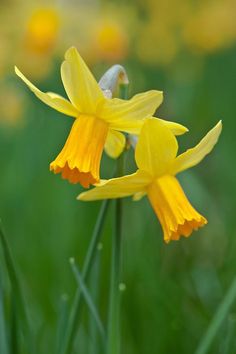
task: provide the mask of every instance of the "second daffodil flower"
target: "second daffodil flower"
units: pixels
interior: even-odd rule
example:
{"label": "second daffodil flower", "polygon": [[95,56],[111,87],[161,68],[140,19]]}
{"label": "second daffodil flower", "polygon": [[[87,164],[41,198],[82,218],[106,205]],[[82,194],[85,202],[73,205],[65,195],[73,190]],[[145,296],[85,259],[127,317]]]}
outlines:
{"label": "second daffodil flower", "polygon": [[[113,157],[117,157],[123,149],[126,141],[122,132],[134,134],[139,134],[142,125],[145,118],[151,117],[163,100],[163,96],[162,92],[154,90],[135,95],[133,98],[127,101],[115,98],[110,100],[104,96],[102,91],[95,79],[76,49],[72,47],[65,53],[65,60],[62,64],[61,69],[61,75],[63,84],[69,100],[50,92],[46,93],[42,92],[37,88],[16,68],[16,73],[26,84],[41,101],[60,112],[72,117],[76,118],[72,126],[70,133],[62,150],[56,158],[50,165],[50,170],[56,173],[61,173],[62,177],[73,183],[79,183],[85,187],[99,182],[100,178],[99,172],[100,168],[100,161],[104,147]],[[187,129],[177,123],[166,122],[169,128],[173,130],[175,134],[179,134],[184,133]],[[115,144],[118,148],[113,148]]]}
{"label": "second daffodil flower", "polygon": [[218,139],[222,129],[221,121],[202,139],[198,145],[177,156],[178,146],[177,140],[170,130],[161,122],[154,118],[152,119],[147,119],[143,126],[136,148],[135,157],[138,169],[134,174],[101,182],[99,186],[87,192],[81,193],[77,199],[86,201],[110,198],[118,198],[133,195],[135,200],[138,200],[146,194],[161,224],[164,235],[164,241],[168,243],[171,240],[179,240],[180,236],[188,237],[193,231],[206,224],[207,220],[195,210],[188,200],[175,176],[176,174],[197,164],[212,150]]}

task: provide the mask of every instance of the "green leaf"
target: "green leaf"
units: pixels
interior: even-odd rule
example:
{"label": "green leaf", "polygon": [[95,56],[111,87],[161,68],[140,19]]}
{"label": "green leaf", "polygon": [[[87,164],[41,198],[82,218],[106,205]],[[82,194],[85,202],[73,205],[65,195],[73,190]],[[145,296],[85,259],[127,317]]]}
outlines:
{"label": "green leaf", "polygon": [[101,320],[99,314],[87,288],[83,280],[82,274],[81,274],[79,269],[78,266],[76,266],[74,258],[70,258],[70,263],[76,279],[81,290],[88,307],[94,319],[100,334],[104,343],[105,343],[105,331]]}
{"label": "green leaf", "polygon": [[3,291],[1,285],[0,288],[0,353],[3,354],[7,354],[9,353],[8,348],[7,338],[6,323],[5,315],[4,310],[4,306]]}
{"label": "green leaf", "polygon": [[20,282],[16,268],[11,251],[4,233],[1,220],[0,218],[0,241],[2,245],[3,253],[10,281],[11,287],[11,295],[13,299],[14,306],[13,311],[13,322],[16,327],[19,322],[17,316],[17,311],[20,316],[20,322],[21,326],[20,326],[19,330],[21,330],[28,345],[28,353],[30,354],[34,352],[33,347],[32,334],[29,323],[28,315],[26,311],[25,303],[21,288]]}
{"label": "green leaf", "polygon": [[59,312],[59,316],[57,330],[56,345],[55,354],[58,354],[62,345],[63,335],[65,333],[67,324],[68,324],[69,311],[68,306],[68,297],[65,293],[61,298]]}
{"label": "green leaf", "polygon": [[231,284],[231,285],[222,301],[211,322],[201,341],[200,342],[195,354],[207,354],[213,341],[221,325],[225,319],[231,307],[236,299],[236,278],[234,278],[234,279]]}
{"label": "green leaf", "polygon": [[[85,282],[88,278],[93,264],[96,258],[97,247],[101,237],[106,217],[108,211],[108,207],[110,204],[110,200],[104,200],[101,205],[100,209],[95,225],[89,246],[84,263],[82,271],[82,278]],[[80,289],[77,289],[75,297],[72,306],[68,323],[68,326],[64,336],[62,346],[59,353],[62,354],[71,354],[71,349],[74,339],[79,322],[81,314],[81,308],[82,308],[81,304],[82,298]]]}

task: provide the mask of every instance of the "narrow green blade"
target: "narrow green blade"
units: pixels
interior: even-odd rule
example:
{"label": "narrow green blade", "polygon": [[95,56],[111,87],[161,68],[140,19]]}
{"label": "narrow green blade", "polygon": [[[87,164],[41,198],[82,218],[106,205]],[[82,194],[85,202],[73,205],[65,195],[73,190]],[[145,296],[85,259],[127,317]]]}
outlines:
{"label": "narrow green blade", "polygon": [[83,278],[78,267],[79,266],[75,264],[75,260],[71,257],[70,262],[71,266],[76,279],[79,286],[81,290],[88,307],[93,317],[103,341],[105,344],[105,331],[101,320],[95,305],[85,284],[83,280]]}
{"label": "narrow green blade", "polygon": [[21,326],[20,326],[19,330],[22,330],[23,335],[28,347],[28,353],[30,354],[34,352],[31,332],[31,328],[29,324],[28,314],[27,314],[24,300],[18,275],[12,254],[3,230],[1,219],[0,220],[0,241],[2,245],[3,253],[10,281],[11,287],[11,292],[14,299],[14,317],[16,321],[15,315],[16,317],[16,310],[19,313]]}
{"label": "narrow green blade", "polygon": [[5,319],[4,306],[3,291],[1,285],[0,286],[0,353],[3,354],[7,354],[9,353],[8,348],[7,338],[6,323]]}

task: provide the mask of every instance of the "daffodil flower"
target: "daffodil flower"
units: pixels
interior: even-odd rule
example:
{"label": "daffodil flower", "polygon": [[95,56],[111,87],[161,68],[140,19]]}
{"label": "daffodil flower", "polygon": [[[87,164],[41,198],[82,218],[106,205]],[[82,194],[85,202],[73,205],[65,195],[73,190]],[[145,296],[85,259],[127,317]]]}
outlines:
{"label": "daffodil flower", "polygon": [[[116,157],[121,153],[125,145],[125,137],[121,132],[133,134],[139,134],[140,130],[145,119],[152,116],[163,100],[163,92],[153,90],[135,95],[132,99],[126,101],[117,98],[111,99],[106,98],[95,79],[76,49],[72,47],[65,53],[65,60],[62,64],[61,69],[61,75],[63,84],[69,100],[50,92],[44,93],[37,88],[15,67],[16,73],[39,99],[49,106],[60,112],[72,117],[76,118],[73,124],[66,142],[62,150],[56,158],[50,165],[50,170],[56,173],[61,173],[63,178],[67,179],[72,183],[79,183],[85,187],[99,182],[100,178],[99,174],[101,157],[104,147],[111,156]],[[177,134],[183,134],[187,129],[179,124],[170,122],[166,122],[165,124]]]}
{"label": "daffodil flower", "polygon": [[161,224],[164,235],[164,241],[168,243],[171,240],[179,240],[180,236],[188,237],[193,231],[206,224],[207,220],[195,210],[188,200],[175,175],[197,164],[212,150],[218,139],[222,129],[221,121],[202,139],[198,145],[177,156],[178,146],[177,140],[170,130],[161,122],[155,119],[147,119],[144,124],[138,141],[135,153],[135,157],[138,169],[135,173],[123,177],[111,179],[107,181],[102,181],[98,186],[91,190],[83,193],[78,196],[78,200],[88,201],[101,199],[125,197],[133,195],[134,200],[138,200],[147,194],[149,200]]}

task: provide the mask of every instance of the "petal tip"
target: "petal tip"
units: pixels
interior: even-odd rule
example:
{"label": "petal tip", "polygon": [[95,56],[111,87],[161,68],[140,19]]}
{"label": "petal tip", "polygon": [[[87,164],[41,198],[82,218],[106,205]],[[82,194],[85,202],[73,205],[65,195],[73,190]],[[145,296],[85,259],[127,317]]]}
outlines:
{"label": "petal tip", "polygon": [[213,131],[215,132],[216,140],[217,141],[222,131],[223,127],[223,125],[222,120],[219,120],[219,121],[212,130]]}
{"label": "petal tip", "polygon": [[76,200],[83,200],[83,193],[79,194],[76,198]]}
{"label": "petal tip", "polygon": [[14,71],[17,76],[21,77],[22,75],[22,74],[16,65],[14,67]]}
{"label": "petal tip", "polygon": [[219,120],[218,124],[217,122],[217,126],[221,129],[219,130],[222,130],[223,126],[222,120]]}
{"label": "petal tip", "polygon": [[65,53],[65,59],[68,59],[69,56],[74,54],[78,54],[77,48],[74,46],[72,46],[68,48]]}

